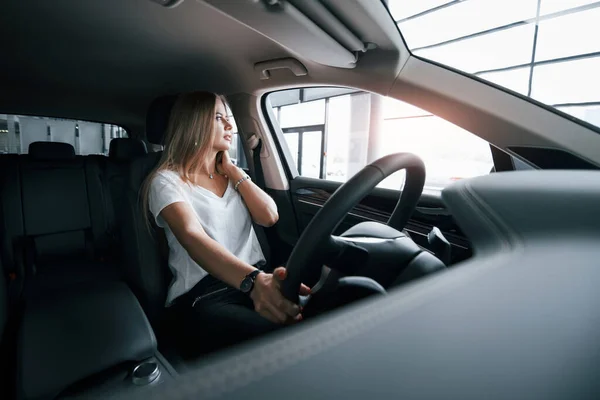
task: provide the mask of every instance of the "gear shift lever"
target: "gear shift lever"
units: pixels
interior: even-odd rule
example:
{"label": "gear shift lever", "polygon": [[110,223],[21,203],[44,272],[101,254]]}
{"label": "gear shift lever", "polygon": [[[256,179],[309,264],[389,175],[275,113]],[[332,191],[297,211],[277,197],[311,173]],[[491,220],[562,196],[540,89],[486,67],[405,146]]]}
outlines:
{"label": "gear shift lever", "polygon": [[437,257],[447,266],[451,263],[451,245],[441,232],[438,227],[433,227],[433,229],[429,232],[428,237],[429,248],[434,254]]}

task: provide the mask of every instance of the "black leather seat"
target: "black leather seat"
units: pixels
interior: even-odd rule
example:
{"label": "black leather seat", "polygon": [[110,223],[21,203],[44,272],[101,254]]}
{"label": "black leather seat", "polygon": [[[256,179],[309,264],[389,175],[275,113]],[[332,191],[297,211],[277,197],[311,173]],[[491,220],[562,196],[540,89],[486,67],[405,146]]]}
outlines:
{"label": "black leather seat", "polygon": [[[10,334],[7,330],[9,318],[8,295],[7,287],[4,273],[0,273],[0,371],[6,371],[6,373],[0,374],[0,388],[9,388],[11,385],[11,380],[14,379],[14,373],[10,373],[11,364],[10,363],[12,350],[11,352]],[[3,272],[1,257],[0,259],[0,272]]]}
{"label": "black leather seat", "polygon": [[24,252],[25,284],[25,297],[45,296],[54,291],[85,282],[111,281],[120,279],[120,271],[116,261],[110,260],[111,241],[107,208],[109,195],[102,181],[101,168],[93,158],[76,157],[72,146],[66,143],[36,142],[30,145],[29,157],[20,157],[19,168],[21,175],[21,198],[23,218],[23,235],[20,239],[19,251]]}
{"label": "black leather seat", "polygon": [[132,161],[147,154],[147,148],[145,143],[141,140],[129,138],[116,138],[111,140],[108,158],[102,157],[102,162],[104,166],[104,182],[110,195],[108,198],[110,204],[107,205],[110,215],[109,222],[113,243],[120,244],[114,248],[113,252],[119,260],[123,258],[122,234],[121,227],[127,211],[126,202],[127,182]]}
{"label": "black leather seat", "polygon": [[[7,273],[9,294],[0,280],[0,332],[4,331],[8,315],[10,328],[2,339],[2,366],[17,375],[3,374],[3,394],[10,395],[5,389],[15,387],[18,398],[51,398],[84,379],[124,363],[136,362],[155,355],[157,345],[152,329],[136,298],[121,278],[120,263],[110,254],[114,247],[109,210],[112,206],[106,176],[105,157],[77,157],[71,145],[63,143],[37,142],[31,144],[28,155],[4,155],[0,157],[0,216],[3,232],[0,248],[0,261]],[[24,295],[18,295],[22,286]],[[5,303],[10,300],[10,310]]]}
{"label": "black leather seat", "polygon": [[18,373],[17,390],[17,398],[28,399],[53,398],[76,383],[113,367],[123,366],[125,372],[131,368],[125,364],[141,361],[151,357],[156,353],[157,346],[156,339],[148,321],[135,297],[123,282],[110,282],[108,283],[92,283],[70,287],[53,296],[51,300],[39,298],[30,301],[26,308],[18,335],[17,368]]}
{"label": "black leather seat", "polygon": [[147,149],[146,145],[143,141],[129,138],[116,138],[111,140],[109,150],[109,159],[114,162],[129,162],[136,158],[147,154]]}
{"label": "black leather seat", "polygon": [[[162,155],[162,150],[135,158],[131,163],[126,189],[126,210],[121,228],[122,235],[130,242],[123,248],[127,279],[155,328],[159,328],[163,315],[168,285],[172,277],[168,268],[168,250],[163,231],[154,225],[150,218],[152,229],[148,229],[147,216],[143,215],[141,204],[141,190],[144,180],[157,165]],[[147,140],[151,143],[161,145],[172,106],[176,100],[176,96],[165,96],[156,99],[149,107],[146,122],[146,130]]]}

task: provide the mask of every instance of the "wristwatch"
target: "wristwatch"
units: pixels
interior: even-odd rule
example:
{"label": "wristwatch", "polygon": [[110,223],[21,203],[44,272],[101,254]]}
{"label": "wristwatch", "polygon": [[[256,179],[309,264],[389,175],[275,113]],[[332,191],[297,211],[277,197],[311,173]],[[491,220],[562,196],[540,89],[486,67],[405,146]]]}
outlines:
{"label": "wristwatch", "polygon": [[250,294],[254,286],[255,280],[258,274],[262,272],[260,269],[257,269],[245,276],[240,285],[240,289],[243,293]]}

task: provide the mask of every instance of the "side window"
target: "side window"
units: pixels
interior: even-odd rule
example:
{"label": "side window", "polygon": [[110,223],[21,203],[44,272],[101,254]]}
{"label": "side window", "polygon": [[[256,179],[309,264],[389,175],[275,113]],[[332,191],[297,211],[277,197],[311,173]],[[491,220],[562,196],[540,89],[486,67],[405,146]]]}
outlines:
{"label": "side window", "polygon": [[[401,101],[361,91],[335,88],[310,88],[286,90],[269,94],[269,100],[297,169],[301,176],[344,182],[369,163],[383,156],[398,152],[411,152],[422,158],[427,168],[426,189],[438,191],[456,180],[488,174],[493,169],[493,161],[490,147],[487,142],[457,126],[429,113]],[[400,171],[380,183],[379,187],[400,189],[404,181],[404,172]]]}
{"label": "side window", "polygon": [[0,114],[0,153],[27,154],[29,146],[32,142],[40,141],[63,142],[73,145],[77,155],[100,154],[108,155],[111,139],[128,137],[127,133],[124,128],[115,125],[92,122],[74,120],[42,117]]}

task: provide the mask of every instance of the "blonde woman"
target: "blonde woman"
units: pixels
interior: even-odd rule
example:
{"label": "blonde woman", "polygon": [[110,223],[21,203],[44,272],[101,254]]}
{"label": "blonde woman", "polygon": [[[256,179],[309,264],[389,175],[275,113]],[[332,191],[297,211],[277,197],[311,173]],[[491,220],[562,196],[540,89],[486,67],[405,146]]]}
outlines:
{"label": "blonde woman", "polygon": [[[144,186],[145,213],[151,212],[158,226],[164,228],[169,247],[169,265],[174,277],[168,291],[167,306],[177,311],[178,318],[182,318],[197,340],[205,343],[207,348],[226,346],[273,330],[280,326],[293,323],[302,319],[300,307],[283,297],[280,291],[280,281],[285,279],[285,270],[282,266],[269,273],[260,270],[266,261],[251,222],[267,227],[277,223],[278,214],[275,202],[240,169],[231,162],[228,153],[233,138],[225,100],[216,94],[203,92],[181,94],[172,108],[166,133],[164,152],[158,166],[147,179]],[[309,288],[302,284],[301,293],[308,294]]]}

